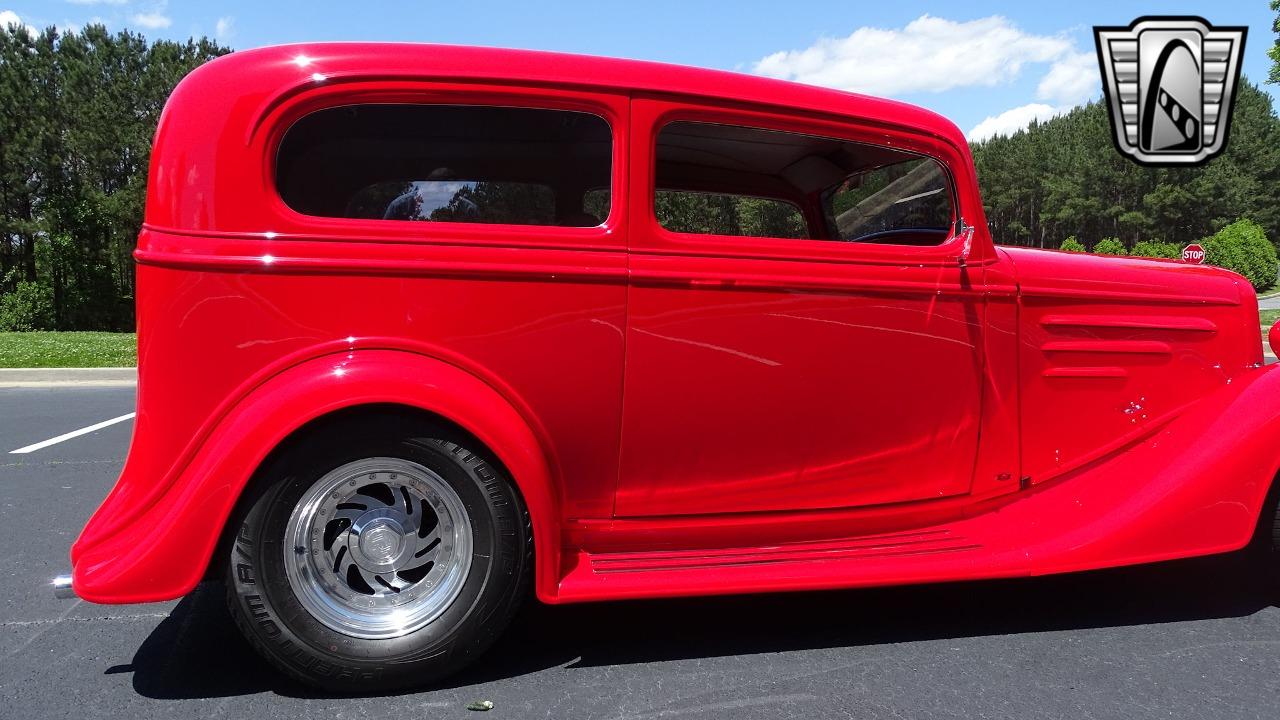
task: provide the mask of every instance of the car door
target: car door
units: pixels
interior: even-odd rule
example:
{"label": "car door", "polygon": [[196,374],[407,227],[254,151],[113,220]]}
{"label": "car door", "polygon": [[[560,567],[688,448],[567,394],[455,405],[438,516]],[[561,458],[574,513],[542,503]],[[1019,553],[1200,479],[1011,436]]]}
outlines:
{"label": "car door", "polygon": [[969,491],[977,452],[982,376],[983,300],[980,271],[964,267],[956,193],[935,141],[905,133],[712,105],[695,106],[658,96],[633,99],[630,264],[620,475],[614,515],[621,517],[760,512],[902,503],[959,495]]}

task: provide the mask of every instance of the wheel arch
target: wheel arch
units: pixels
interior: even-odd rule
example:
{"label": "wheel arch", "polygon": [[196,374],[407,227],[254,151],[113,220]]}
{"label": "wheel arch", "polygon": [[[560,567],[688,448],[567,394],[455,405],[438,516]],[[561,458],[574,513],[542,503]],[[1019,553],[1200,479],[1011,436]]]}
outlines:
{"label": "wheel arch", "polygon": [[[222,571],[220,561],[230,549],[235,539],[237,526],[255,497],[255,489],[269,480],[269,470],[284,456],[299,449],[304,443],[340,436],[349,428],[353,430],[365,425],[394,419],[404,424],[406,431],[416,434],[437,433],[482,454],[486,462],[495,467],[514,482],[514,476],[503,460],[481,440],[464,426],[445,415],[411,404],[385,402],[347,406],[312,419],[296,428],[277,445],[268,452],[243,487],[224,525],[217,545],[207,564],[204,578],[216,579]],[[523,493],[517,484],[515,490],[527,505]]]}
{"label": "wheel arch", "polygon": [[[171,599],[189,593],[205,575],[216,549],[221,547],[234,509],[260,468],[288,442],[296,442],[320,424],[389,409],[446,424],[472,438],[489,451],[512,480],[526,504],[533,527],[535,588],[541,599],[554,598],[559,564],[560,489],[549,446],[538,434],[536,421],[517,408],[521,406],[475,374],[439,359],[403,350],[370,349],[324,355],[299,363],[268,378],[233,406],[211,431],[169,488],[149,507],[111,533],[85,533],[76,545],[74,574],[77,593],[87,600],[109,603],[147,602]],[[167,538],[163,544],[147,540],[154,537]]]}

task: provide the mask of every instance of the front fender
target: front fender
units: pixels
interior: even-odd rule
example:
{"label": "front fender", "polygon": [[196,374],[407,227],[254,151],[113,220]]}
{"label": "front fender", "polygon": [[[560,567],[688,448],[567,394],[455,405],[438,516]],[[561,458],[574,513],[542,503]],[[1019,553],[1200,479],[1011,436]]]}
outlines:
{"label": "front fender", "polygon": [[[131,467],[157,467],[164,463],[128,463],[114,490],[90,521],[72,550],[74,589],[79,598],[100,603],[129,603],[168,600],[187,594],[200,581],[238,498],[268,453],[304,424],[340,409],[372,404],[397,404],[433,412],[458,424],[483,442],[507,468],[525,499],[531,518],[536,551],[535,586],[540,597],[554,597],[559,564],[559,494],[548,455],[528,421],[501,393],[474,375],[444,361],[412,352],[370,349],[340,352],[311,359],[281,371],[256,387],[224,415],[170,485],[160,495],[146,490],[162,478],[136,476]],[[135,437],[132,454],[140,445]]]}
{"label": "front fender", "polygon": [[1030,497],[992,514],[992,521],[1020,532],[1003,537],[1009,551],[1025,554],[1032,574],[1047,574],[1150,562],[1233,551],[1245,547],[1253,537],[1267,495],[1280,469],[1280,364],[1249,370],[1192,404],[1152,434],[1113,455],[1034,488]]}

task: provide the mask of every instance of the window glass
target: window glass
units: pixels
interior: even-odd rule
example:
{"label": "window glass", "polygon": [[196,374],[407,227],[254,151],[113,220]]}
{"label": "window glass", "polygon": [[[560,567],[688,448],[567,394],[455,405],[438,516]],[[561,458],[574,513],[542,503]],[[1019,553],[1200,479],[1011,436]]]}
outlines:
{"label": "window glass", "polygon": [[912,245],[939,245],[949,236],[955,215],[951,182],[942,165],[929,158],[896,149],[823,137],[754,128],[694,122],[674,122],[663,128],[657,140],[655,213],[660,224],[670,230],[687,233]]}
{"label": "window glass", "polygon": [[677,232],[707,234],[787,238],[791,239],[808,237],[803,217],[798,207],[787,202],[771,199],[727,194],[658,190],[655,199],[655,211],[657,219],[664,228]]}
{"label": "window glass", "polygon": [[610,209],[610,191],[608,187],[588,190],[584,195],[583,202],[583,211],[591,216],[602,219],[608,216]]}
{"label": "window glass", "polygon": [[892,242],[896,239],[911,238],[930,231],[942,234],[944,239],[952,221],[951,197],[947,177],[938,164],[930,159],[916,158],[893,163],[854,174],[829,192],[824,200],[824,207],[839,239],[850,241],[875,241]]}
{"label": "window glass", "polygon": [[555,194],[551,187],[543,184],[491,181],[428,181],[379,182],[355,192],[349,203],[345,217],[397,220],[414,220],[554,225]]}
{"label": "window glass", "polygon": [[[569,111],[507,107],[391,104],[346,106],[318,111],[299,120],[284,136],[277,157],[276,182],[283,201],[298,212],[326,217],[439,222],[490,223],[586,227],[601,224],[608,212],[611,169],[611,135],[606,121],[592,114]],[[589,191],[595,196],[588,208],[587,197]]]}

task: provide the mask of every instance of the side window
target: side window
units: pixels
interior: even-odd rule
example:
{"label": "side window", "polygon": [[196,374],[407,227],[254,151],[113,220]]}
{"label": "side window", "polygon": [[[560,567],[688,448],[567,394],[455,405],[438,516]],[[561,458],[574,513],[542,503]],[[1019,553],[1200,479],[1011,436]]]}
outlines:
{"label": "side window", "polygon": [[682,121],[666,125],[659,133],[656,149],[655,217],[665,229],[685,233],[909,245],[938,245],[949,237],[955,215],[952,186],[946,170],[935,160],[900,150],[844,140],[754,128]]}
{"label": "side window", "polygon": [[584,194],[583,203],[583,211],[591,215],[602,219],[608,216],[610,209],[610,190],[607,186],[603,188],[596,188],[589,190]]}
{"label": "side window", "polygon": [[799,208],[794,204],[781,200],[728,194],[664,190],[657,190],[655,198],[655,214],[661,225],[668,230],[687,233],[786,238],[791,239],[808,237],[803,217]]}
{"label": "side window", "polygon": [[914,158],[891,163],[858,172],[827,192],[822,202],[828,223],[840,240],[859,242],[905,242],[911,244],[937,244],[946,238],[952,222],[952,205],[948,177],[937,162],[925,158]]}
{"label": "side window", "polygon": [[581,112],[541,109],[480,106],[369,104],[324,109],[302,118],[286,132],[277,154],[276,183],[283,202],[300,213],[325,217],[438,222],[489,223],[586,227],[602,224],[609,210],[612,155],[610,128],[601,117]]}

